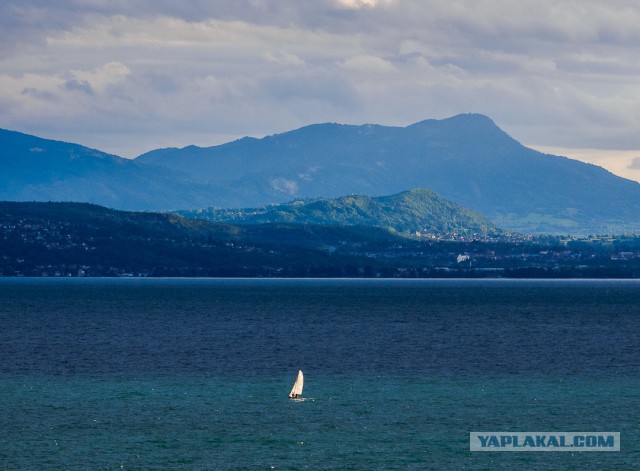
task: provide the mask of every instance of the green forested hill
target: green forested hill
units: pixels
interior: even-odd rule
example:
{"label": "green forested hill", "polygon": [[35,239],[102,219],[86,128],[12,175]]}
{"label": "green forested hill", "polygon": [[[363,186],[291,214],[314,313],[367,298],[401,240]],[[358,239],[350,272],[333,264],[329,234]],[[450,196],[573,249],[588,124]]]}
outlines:
{"label": "green forested hill", "polygon": [[147,153],[135,160],[185,173],[199,183],[213,185],[218,190],[208,206],[225,208],[254,207],[306,198],[336,198],[346,194],[375,195],[394,194],[414,188],[428,188],[445,198],[485,215],[498,226],[512,231],[534,233],[579,234],[619,233],[640,229],[640,184],[614,175],[600,167],[562,157],[544,154],[524,146],[503,131],[488,116],[465,114],[442,120],[425,120],[403,128],[373,125],[352,126],[328,123],[313,125],[260,139],[247,138],[217,146],[204,148],[192,146],[181,149],[162,149]]}
{"label": "green forested hill", "polygon": [[118,211],[86,203],[36,203],[0,202],[0,276],[124,276],[128,274],[146,276],[259,276],[292,275],[344,276],[347,268],[362,265],[362,255],[352,255],[354,251],[380,251],[402,243],[404,239],[384,229],[284,224],[234,225],[185,218],[172,214]]}
{"label": "green forested hill", "polygon": [[283,223],[253,224],[224,224],[167,214],[117,211],[89,204],[75,203],[30,203],[0,202],[0,277],[38,276],[103,276],[274,277],[484,277],[488,276],[640,278],[640,238],[590,238],[581,240],[515,235],[505,235],[483,240],[461,237],[456,240],[440,240],[423,237],[404,237],[387,229],[373,227]]}
{"label": "green forested hill", "polygon": [[518,143],[485,115],[465,114],[442,120],[426,120],[404,127],[365,125],[318,124],[258,139],[247,138],[211,147],[188,146],[182,149],[159,149],[129,160],[71,143],[60,142],[0,129],[0,201],[64,201],[87,202],[118,209],[168,211],[203,208],[253,208],[295,200],[339,198],[344,195],[390,195],[416,188],[428,188],[445,198],[482,214],[499,227],[515,232],[583,235],[609,233],[632,233],[640,230],[640,184],[614,175],[600,167],[557,156],[543,154]]}
{"label": "green forested hill", "polygon": [[265,206],[260,208],[236,209],[221,209],[211,208],[203,210],[180,211],[176,213],[187,217],[207,219],[211,221],[241,224],[256,224],[280,222],[303,224],[358,226],[370,226],[390,229],[397,232],[407,234],[422,232],[441,237],[451,236],[455,234],[467,236],[476,235],[497,235],[501,231],[481,215],[439,196],[432,191],[424,189],[415,189],[390,196],[373,197],[358,195],[353,195],[330,199],[297,200],[289,203]]}

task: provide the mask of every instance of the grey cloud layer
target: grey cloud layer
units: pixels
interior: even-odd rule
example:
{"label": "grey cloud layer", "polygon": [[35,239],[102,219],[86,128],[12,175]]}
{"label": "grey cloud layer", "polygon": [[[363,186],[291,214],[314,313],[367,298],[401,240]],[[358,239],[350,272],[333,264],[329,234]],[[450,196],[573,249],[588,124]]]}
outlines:
{"label": "grey cloud layer", "polygon": [[131,155],[148,147],[173,144],[214,144],[232,136],[269,134],[317,121],[368,122],[403,125],[422,119],[473,111],[487,114],[523,142],[566,147],[640,148],[640,87],[639,83],[640,7],[629,1],[472,0],[430,1],[321,0],[300,2],[287,0],[183,1],[8,1],[0,7],[0,126],[70,139]]}

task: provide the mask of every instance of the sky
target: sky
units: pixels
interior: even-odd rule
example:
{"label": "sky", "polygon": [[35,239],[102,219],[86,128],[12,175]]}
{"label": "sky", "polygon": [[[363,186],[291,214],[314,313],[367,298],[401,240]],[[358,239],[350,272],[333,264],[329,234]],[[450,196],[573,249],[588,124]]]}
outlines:
{"label": "sky", "polygon": [[268,0],[2,0],[0,7],[0,127],[52,139],[74,142],[129,158],[160,147],[213,146],[245,136],[261,137],[320,122],[404,126],[426,119],[440,119],[469,112],[486,114],[515,139],[530,147],[600,165],[623,177],[640,180],[640,2],[633,0]]}

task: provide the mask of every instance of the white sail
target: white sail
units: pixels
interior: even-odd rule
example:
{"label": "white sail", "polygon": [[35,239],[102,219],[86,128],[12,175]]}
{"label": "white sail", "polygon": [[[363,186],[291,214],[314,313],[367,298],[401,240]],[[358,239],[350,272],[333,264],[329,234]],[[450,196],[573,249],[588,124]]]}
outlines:
{"label": "white sail", "polygon": [[301,370],[299,370],[297,378],[295,382],[289,395],[289,398],[295,398],[302,394],[304,379],[303,374]]}

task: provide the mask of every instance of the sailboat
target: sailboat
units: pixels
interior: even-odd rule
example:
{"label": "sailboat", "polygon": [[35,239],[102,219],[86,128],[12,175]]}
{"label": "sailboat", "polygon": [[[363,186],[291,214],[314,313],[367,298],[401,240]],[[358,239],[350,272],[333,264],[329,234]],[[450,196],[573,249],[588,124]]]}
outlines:
{"label": "sailboat", "polygon": [[303,373],[300,369],[298,373],[296,380],[293,386],[289,395],[290,400],[291,399],[297,399],[302,393],[304,381]]}

